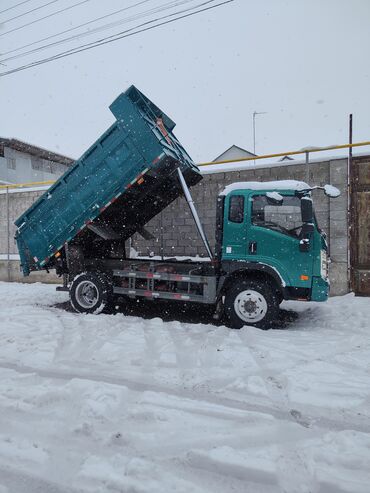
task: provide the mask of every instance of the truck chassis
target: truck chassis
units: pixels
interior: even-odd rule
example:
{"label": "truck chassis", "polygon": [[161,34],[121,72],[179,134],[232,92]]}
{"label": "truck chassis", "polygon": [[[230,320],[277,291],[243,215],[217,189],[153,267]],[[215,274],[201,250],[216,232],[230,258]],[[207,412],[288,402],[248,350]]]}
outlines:
{"label": "truck chassis", "polygon": [[159,299],[189,301],[208,304],[214,304],[216,300],[216,279],[215,275],[202,275],[205,266],[188,265],[181,263],[173,262],[153,262],[137,261],[133,263],[128,262],[126,268],[122,270],[113,270],[113,293],[119,295],[125,295],[131,297],[141,296],[151,299]]}

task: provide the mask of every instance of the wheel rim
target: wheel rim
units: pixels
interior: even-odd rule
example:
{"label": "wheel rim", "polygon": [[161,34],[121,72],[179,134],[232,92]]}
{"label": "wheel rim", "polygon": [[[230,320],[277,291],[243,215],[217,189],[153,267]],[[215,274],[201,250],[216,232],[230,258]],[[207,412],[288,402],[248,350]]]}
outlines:
{"label": "wheel rim", "polygon": [[267,310],[267,303],[265,297],[260,293],[254,290],[245,290],[238,294],[234,301],[234,309],[238,317],[242,320],[249,323],[255,323],[260,321],[266,316]]}
{"label": "wheel rim", "polygon": [[88,309],[94,307],[98,302],[99,297],[98,290],[96,286],[93,282],[89,281],[82,281],[77,287],[75,292],[75,296],[78,303],[82,308]]}

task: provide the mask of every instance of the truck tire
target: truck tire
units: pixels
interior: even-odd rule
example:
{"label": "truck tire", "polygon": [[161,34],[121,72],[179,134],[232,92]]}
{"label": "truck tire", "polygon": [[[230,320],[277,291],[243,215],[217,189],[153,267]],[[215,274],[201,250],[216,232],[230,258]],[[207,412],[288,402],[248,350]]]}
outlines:
{"label": "truck tire", "polygon": [[243,280],[237,280],[229,289],[226,293],[225,300],[225,314],[231,327],[235,329],[239,329],[246,325],[254,326],[263,329],[271,328],[272,324],[277,320],[279,311],[279,301],[276,291],[265,281],[254,279],[247,279]]}
{"label": "truck tire", "polygon": [[77,275],[72,282],[70,290],[70,299],[72,307],[76,312],[83,313],[91,313],[96,314],[104,312],[108,313],[111,309],[113,302],[113,296],[112,285],[107,276],[102,273],[96,273],[87,272]]}

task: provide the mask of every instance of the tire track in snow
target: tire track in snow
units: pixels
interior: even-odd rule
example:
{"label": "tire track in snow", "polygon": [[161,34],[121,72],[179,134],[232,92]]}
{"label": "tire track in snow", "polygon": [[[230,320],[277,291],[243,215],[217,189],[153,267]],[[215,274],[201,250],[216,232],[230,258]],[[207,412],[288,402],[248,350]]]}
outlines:
{"label": "tire track in snow", "polygon": [[[87,324],[91,324],[91,320],[89,319],[85,321],[82,317],[79,317],[72,313],[67,313],[67,317],[61,315],[57,309],[52,308],[50,311],[55,315],[62,329],[62,334],[58,341],[58,345],[55,352],[54,361],[56,363],[60,363],[67,359],[63,357],[68,354],[68,359],[71,360],[71,354],[74,355],[74,359],[79,361],[90,355],[92,351],[99,350],[107,341],[107,339],[99,337],[98,334],[92,332],[89,328],[84,326]],[[67,325],[70,319],[75,325],[76,319],[81,330],[77,330],[74,324],[72,328]],[[114,330],[115,327],[121,325],[116,323],[109,327],[110,331]],[[96,321],[98,325],[98,318]]]}
{"label": "tire track in snow", "polygon": [[276,376],[276,371],[271,369],[265,362],[265,360],[259,356],[258,352],[254,349],[253,342],[253,336],[251,332],[247,330],[243,330],[239,332],[239,336],[248,350],[258,370],[257,375],[261,377],[263,380],[268,397],[275,407],[281,411],[286,413],[289,420],[293,420],[302,426],[307,427],[311,427],[311,420],[307,417],[303,417],[301,411],[292,408],[287,389],[288,383],[286,378],[281,375]]}
{"label": "tire track in snow", "polygon": [[[11,493],[82,493],[82,489],[77,489],[64,485],[59,485],[53,481],[38,477],[30,473],[13,468],[0,466],[0,489],[2,485]],[[1,488],[0,491],[2,493]]]}
{"label": "tire track in snow", "polygon": [[[130,390],[140,392],[149,391],[155,393],[160,393],[196,401],[202,401],[221,406],[225,408],[236,409],[248,412],[260,413],[270,415],[279,420],[286,421],[295,422],[299,424],[292,414],[285,409],[280,408],[271,401],[272,407],[266,404],[252,403],[247,403],[227,398],[221,398],[215,395],[201,393],[182,388],[176,389],[163,385],[151,383],[150,384],[135,380],[122,377],[118,377],[77,370],[72,372],[68,370],[48,368],[40,368],[12,363],[4,363],[0,362],[0,368],[11,370],[25,374],[32,373],[44,378],[48,378],[68,381],[74,379],[79,379],[94,382],[106,383],[126,387]],[[370,433],[370,424],[366,416],[362,419],[357,416],[349,415],[346,416],[352,421],[349,423],[316,415],[311,413],[310,418],[310,428],[317,428],[330,429],[333,431],[339,431],[352,430],[366,433]]]}
{"label": "tire track in snow", "polygon": [[[281,432],[278,425],[275,431],[276,437],[275,443],[279,451],[278,459],[276,465],[276,474],[278,483],[284,493],[314,493],[320,489],[314,473],[314,468],[311,467],[312,459],[301,447],[302,442],[297,435],[297,441],[293,441],[291,436],[288,440],[282,440]],[[302,416],[301,412],[292,408],[287,389],[288,383],[286,378],[281,375],[279,376],[274,375],[267,362],[259,356],[253,345],[253,333],[247,330],[239,331],[239,337],[245,344],[260,371],[258,373],[263,379],[268,396],[273,404],[282,413],[286,415],[286,419],[293,420],[300,425],[307,428],[312,428],[312,419]]]}

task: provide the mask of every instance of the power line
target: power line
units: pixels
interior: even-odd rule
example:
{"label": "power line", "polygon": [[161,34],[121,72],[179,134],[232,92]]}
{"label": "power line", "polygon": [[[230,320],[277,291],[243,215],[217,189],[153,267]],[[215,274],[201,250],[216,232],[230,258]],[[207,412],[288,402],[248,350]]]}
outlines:
{"label": "power line", "polygon": [[33,0],[25,0],[21,2],[8,8],[1,11],[0,10],[0,14],[4,13],[17,7],[26,3],[28,3]]}
{"label": "power line", "polygon": [[14,20],[41,9],[47,6],[57,2],[61,0],[52,0],[52,1],[28,11],[24,13],[22,13],[18,15],[4,21],[2,21],[2,24],[4,24]]}
{"label": "power line", "polygon": [[[175,1],[171,1],[157,7],[133,15],[133,16],[122,19],[118,21],[103,25],[91,30],[68,37],[62,39],[27,51],[10,57],[0,59],[0,62],[3,62],[20,58],[46,49],[55,46],[87,36],[89,36],[97,32],[103,31],[119,25],[138,20],[149,15],[164,11],[188,3],[195,1],[193,0],[179,0]],[[150,0],[145,0],[145,2],[140,2],[131,6],[120,10],[127,10],[130,8],[149,1]]]}
{"label": "power line", "polygon": [[[218,0],[206,0],[204,2],[189,8],[176,12],[157,18],[144,22],[138,25],[118,33],[113,34],[104,38],[99,39],[70,49],[55,55],[59,58],[63,55],[75,52],[84,51],[80,48],[96,47],[94,46],[116,37],[130,32],[147,25],[173,16],[194,10],[194,9],[216,1]],[[194,0],[182,0],[182,2],[178,2],[177,5],[185,2],[192,1]],[[53,55],[48,58],[53,58]],[[175,2],[169,2],[173,4]]]}
{"label": "power line", "polygon": [[[142,4],[147,3],[153,0],[142,0],[134,4],[124,8],[94,19],[76,26],[60,32],[35,41],[19,47],[8,51],[1,55],[4,56],[20,50],[34,45],[39,43],[56,37],[61,35],[75,30],[81,27],[84,27],[90,24],[109,17],[127,10]],[[24,53],[28,54],[29,52]]]}
{"label": "power line", "polygon": [[[187,3],[195,1],[193,0],[180,0],[176,1],[171,1],[159,6],[133,15],[112,23],[102,25],[90,30],[70,36],[54,42],[27,51],[11,57],[1,59],[1,61],[13,60],[57,45],[93,34],[116,26],[122,24],[124,24],[133,20],[137,20],[148,15],[157,13]],[[121,12],[152,0],[145,0],[115,12]],[[57,36],[65,31],[48,37],[48,38]],[[76,28],[72,28],[66,31],[75,29],[82,26],[76,26]],[[101,18],[99,18],[89,22],[89,23],[94,22]],[[3,54],[4,57],[9,52]],[[107,15],[109,16],[113,15],[113,13]],[[43,40],[39,40],[40,43]],[[36,44],[37,42],[31,43]]]}
{"label": "power line", "polygon": [[[111,43],[118,40],[133,36],[142,32],[145,32],[177,21],[221,6],[232,2],[235,0],[226,0],[219,3],[202,9],[179,16],[174,19],[170,19],[152,26],[145,27],[134,32],[129,33],[127,32],[138,28],[141,26],[137,26],[121,33],[118,33],[114,39],[109,39],[111,36],[87,45],[83,45],[72,50],[60,53],[51,57],[39,60],[26,65],[21,66],[6,72],[0,73],[0,77],[2,77],[43,64],[78,53],[103,45]],[[143,25],[151,23],[177,14],[175,13],[141,24]],[[213,0],[207,0],[209,1],[187,10],[192,10],[202,5],[212,2]],[[127,33],[129,34],[122,34]]]}
{"label": "power line", "polygon": [[[16,28],[12,29],[0,34],[0,36],[4,36],[5,35],[19,30],[23,28],[41,21],[71,9],[88,2],[89,0],[83,0],[76,4],[67,7],[58,11],[53,12],[43,17],[30,22]],[[59,0],[53,0],[54,2]]]}

